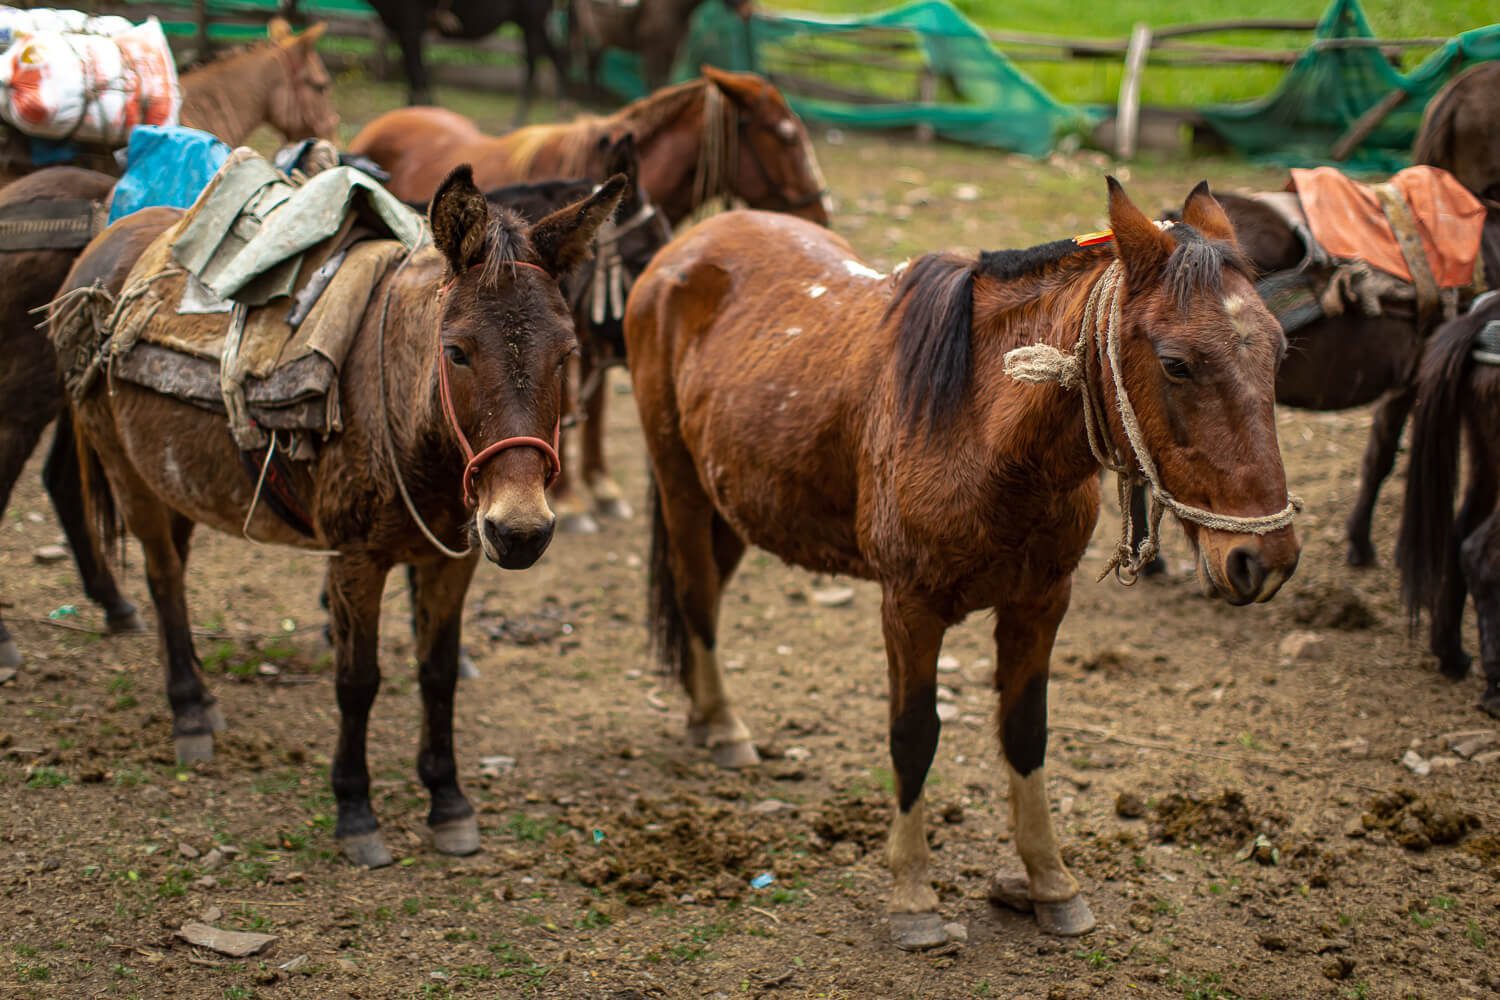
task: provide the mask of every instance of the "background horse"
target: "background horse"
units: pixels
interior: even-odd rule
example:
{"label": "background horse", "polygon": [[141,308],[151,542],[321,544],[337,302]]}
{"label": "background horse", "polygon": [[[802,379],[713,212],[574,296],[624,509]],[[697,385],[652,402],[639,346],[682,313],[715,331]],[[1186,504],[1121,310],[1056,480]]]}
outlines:
{"label": "background horse", "polygon": [[[0,415],[0,516],[5,512],[12,489],[49,422],[58,421],[42,477],[74,557],[87,595],[105,609],[107,629],[112,633],[134,631],[143,627],[133,605],[122,597],[107,563],[98,557],[83,510],[73,433],[54,350],[32,315],[53,297],[84,243],[74,248],[0,251],[0,397],[8,401]],[[269,124],[290,140],[335,134],[338,119],[331,102],[328,74],[314,48],[324,29],[319,24],[296,36],[280,20],[271,21],[269,41],[228,55],[183,76],[183,124],[212,132],[231,145],[242,143],[261,124]],[[116,179],[99,172],[72,167],[48,167],[21,177],[0,188],[0,217],[11,207],[50,201],[71,205],[106,202]],[[20,663],[20,652],[0,620],[0,667]]]}
{"label": "background horse", "polygon": [[1496,95],[1500,93],[1500,62],[1490,61],[1471,67],[1451,80],[1427,106],[1413,152],[1413,161],[1437,166],[1451,173],[1467,188],[1481,198],[1493,203],[1500,202],[1500,130],[1496,126]]}
{"label": "background horse", "polygon": [[[1414,628],[1421,610],[1430,612],[1430,646],[1445,676],[1458,681],[1467,676],[1472,658],[1464,651],[1461,626],[1467,595],[1474,595],[1486,687],[1479,707],[1500,718],[1500,368],[1496,351],[1500,337],[1500,295],[1492,293],[1467,314],[1445,325],[1430,343],[1415,385],[1417,404],[1414,412],[1405,501],[1397,546],[1402,595]],[[1459,455],[1461,439],[1469,457],[1469,477],[1456,519],[1453,506],[1459,480]],[[1488,355],[1482,363],[1474,358],[1477,349]]]}
{"label": "background horse", "polygon": [[805,128],[773,85],[755,74],[725,72],[706,66],[702,78],[661,90],[606,117],[581,117],[569,123],[527,126],[498,137],[486,136],[467,117],[437,108],[401,108],[376,117],[350,142],[350,151],[370,157],[392,175],[386,187],[405,201],[427,200],[446,171],[459,162],[473,163],[477,183],[486,189],[516,182],[549,178],[602,176],[601,138],[633,133],[640,154],[642,187],[674,226],[709,202],[733,196],[754,207],[786,212],[826,225],[831,209],[824,181]]}
{"label": "background horse", "polygon": [[[713,217],[664,248],[636,285],[625,316],[631,371],[655,482],[650,594],[655,646],[690,694],[689,734],[725,767],[757,761],[748,730],[730,704],[717,656],[718,617],[724,587],[751,543],[801,567],[880,581],[890,687],[889,734],[898,802],[890,839],[892,937],[903,948],[931,947],[947,940],[929,873],[922,790],[937,744],[936,662],[946,629],[976,610],[994,609],[1000,737],[1009,777],[1014,836],[1028,874],[1019,891],[1049,932],[1078,935],[1093,926],[1093,918],[1059,853],[1044,784],[1049,657],[1078,566],[1098,518],[1100,463],[1144,470],[1185,522],[1206,588],[1236,604],[1268,600],[1291,574],[1299,558],[1274,423],[1273,379],[1284,338],[1254,289],[1230,224],[1204,184],[1188,196],[1181,224],[1160,230],[1110,180],[1110,220],[1117,243],[1081,249],[1073,240],[971,259],[934,253],[920,258],[892,285],[833,234],[785,216],[738,211]],[[1065,388],[1019,384],[1021,378],[1059,378]],[[1015,899],[1015,883],[1000,880],[995,891]]]}
{"label": "background horse", "polygon": [[[625,183],[615,178],[586,200],[529,226],[490,208],[463,167],[441,187],[430,212],[436,248],[416,252],[378,286],[339,380],[345,427],[325,443],[316,458],[289,470],[292,487],[307,503],[316,537],[309,538],[259,505],[223,416],[105,376],[74,407],[95,509],[107,520],[115,508],[142,545],[159,630],[179,761],[209,758],[220,713],[204,686],[190,630],[183,573],[197,523],[282,544],[335,551],[328,574],[341,724],[331,777],[339,808],[336,834],[348,859],[371,866],[390,863],[370,806],[364,732],[379,684],[378,625],[385,577],[396,562],[414,566],[416,643],[424,710],[418,771],[433,796],[428,821],[439,851],[464,854],[478,849],[478,828],[471,805],[458,787],[453,753],[452,716],[464,595],[481,550],[503,568],[525,568],[538,559],[550,540],[554,518],[543,493],[557,461],[549,445],[562,405],[562,373],[577,344],[557,283],[585,259],[596,229],[615,208]],[[136,257],[178,214],[170,210],[146,210],[107,229],[79,258],[63,290],[102,286],[117,296]],[[51,335],[70,356],[79,332],[54,318]]]}
{"label": "background horse", "polygon": [[537,68],[542,57],[549,59],[555,69],[559,98],[568,74],[565,57],[548,35],[547,22],[553,6],[551,0],[370,0],[370,4],[399,46],[407,82],[407,102],[412,105],[431,105],[435,102],[423,53],[423,37],[428,27],[435,27],[443,37],[465,40],[476,39],[489,35],[507,23],[516,23],[523,36],[526,72],[515,117],[517,123],[525,122],[535,91]]}
{"label": "background horse", "polygon": [[[648,88],[654,90],[667,84],[679,49],[690,32],[692,15],[705,0],[639,0],[630,4],[619,0],[569,0],[569,47],[584,52],[588,84],[597,89],[599,66],[605,47],[639,54],[642,78]],[[751,0],[722,0],[726,7],[747,18]]]}

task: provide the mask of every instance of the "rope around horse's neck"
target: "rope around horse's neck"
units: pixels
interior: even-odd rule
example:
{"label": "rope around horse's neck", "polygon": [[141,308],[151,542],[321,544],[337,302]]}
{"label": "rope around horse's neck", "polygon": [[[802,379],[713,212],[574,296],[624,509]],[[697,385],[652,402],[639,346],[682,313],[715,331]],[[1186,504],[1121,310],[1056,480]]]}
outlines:
{"label": "rope around horse's neck", "polygon": [[[392,437],[386,393],[385,364],[385,344],[388,312],[393,291],[400,275],[416,254],[416,249],[411,249],[404,257],[387,284],[383,297],[377,332],[377,365],[380,408],[380,422],[385,453],[389,462],[400,494],[408,513],[428,542],[446,557],[456,559],[467,558],[473,550],[471,546],[459,551],[450,548],[439,540],[420,515],[406,487]],[[416,246],[421,246],[425,241],[419,240]]]}
{"label": "rope around horse's neck", "polygon": [[[1034,383],[1056,382],[1065,390],[1079,390],[1082,398],[1087,442],[1093,456],[1103,467],[1117,474],[1122,521],[1121,539],[1098,579],[1113,573],[1126,586],[1134,582],[1142,568],[1156,557],[1159,550],[1159,526],[1164,510],[1170,510],[1181,519],[1217,531],[1263,535],[1289,526],[1302,506],[1301,498],[1288,494],[1287,506],[1274,514],[1249,517],[1222,514],[1178,501],[1164,486],[1144,439],[1137,416],[1127,393],[1119,353],[1124,274],[1123,262],[1116,258],[1091,287],[1075,349],[1071,355],[1047,344],[1027,345],[1005,353],[1004,372],[1016,380]],[[1109,433],[1101,370],[1108,365],[1119,416],[1137,466],[1131,468]],[[1147,534],[1137,550],[1132,548],[1133,521],[1129,487],[1142,480],[1149,491]]]}

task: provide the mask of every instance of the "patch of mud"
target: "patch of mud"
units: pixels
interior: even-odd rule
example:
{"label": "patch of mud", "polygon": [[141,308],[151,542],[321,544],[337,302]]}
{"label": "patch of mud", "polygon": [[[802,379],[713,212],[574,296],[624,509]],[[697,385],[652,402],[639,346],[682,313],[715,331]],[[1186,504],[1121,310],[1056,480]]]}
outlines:
{"label": "patch of mud", "polygon": [[874,796],[850,797],[839,796],[829,800],[813,814],[811,823],[813,832],[825,842],[832,845],[851,843],[863,852],[880,849],[885,844],[891,820],[891,803],[887,798]]}
{"label": "patch of mud", "polygon": [[1361,819],[1362,826],[1368,831],[1383,830],[1402,846],[1420,852],[1432,846],[1460,843],[1470,831],[1480,828],[1479,818],[1446,798],[1436,796],[1425,798],[1409,788],[1397,787],[1370,800]]}
{"label": "patch of mud", "polygon": [[473,617],[470,624],[495,641],[520,646],[540,645],[573,634],[574,628],[568,619],[573,613],[554,598],[547,597],[535,612],[510,615],[488,609]]}
{"label": "patch of mud", "polygon": [[1227,842],[1242,843],[1256,831],[1257,827],[1242,793],[1232,789],[1225,789],[1214,796],[1200,797],[1186,793],[1171,793],[1156,803],[1151,835],[1159,841],[1187,844]]}
{"label": "patch of mud", "polygon": [[1345,585],[1317,583],[1311,584],[1291,595],[1292,617],[1298,623],[1303,625],[1352,631],[1371,629],[1379,624],[1379,617],[1356,591]]}

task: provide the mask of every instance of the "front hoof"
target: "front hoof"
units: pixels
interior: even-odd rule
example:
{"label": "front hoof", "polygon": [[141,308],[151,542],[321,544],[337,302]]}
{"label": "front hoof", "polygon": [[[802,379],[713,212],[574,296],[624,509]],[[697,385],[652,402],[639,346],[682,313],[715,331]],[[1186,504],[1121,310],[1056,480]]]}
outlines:
{"label": "front hoof", "polygon": [[212,761],[214,756],[214,738],[211,732],[176,736],[175,741],[177,762],[181,766],[188,766],[196,763]]}
{"label": "front hoof", "polygon": [[1453,681],[1461,681],[1468,676],[1472,663],[1471,655],[1460,650],[1456,653],[1439,657],[1439,671],[1446,678]]}
{"label": "front hoof", "polygon": [[346,859],[355,865],[373,869],[387,866],[393,863],[393,857],[384,844],[381,834],[377,830],[372,832],[340,838],[340,848]]}
{"label": "front hoof", "polygon": [[1096,921],[1088,904],[1081,893],[1069,900],[1058,902],[1033,902],[1038,928],[1044,933],[1055,936],[1068,937],[1080,936],[1094,929]]}
{"label": "front hoof", "polygon": [[762,761],[753,743],[748,740],[738,741],[718,744],[710,748],[712,760],[719,767],[725,769],[738,769],[756,766]]}
{"label": "front hoof", "polygon": [[0,668],[19,668],[24,661],[19,649],[14,640],[8,638],[0,641]]}
{"label": "front hoof", "polygon": [[905,951],[918,951],[939,947],[948,943],[952,939],[940,915],[933,912],[921,913],[894,913],[890,915],[891,938],[896,947]]}
{"label": "front hoof", "polygon": [[1350,539],[1346,553],[1346,561],[1349,566],[1357,568],[1367,568],[1376,565],[1376,554],[1372,543],[1367,539],[1358,540]]}
{"label": "front hoof", "polygon": [[602,497],[595,500],[594,512],[598,517],[609,520],[630,520],[634,515],[633,507],[621,497]]}
{"label": "front hoof", "polygon": [[558,515],[557,530],[562,533],[569,534],[596,534],[600,532],[601,528],[598,522],[592,514],[585,512],[569,512]]}
{"label": "front hoof", "polygon": [[1500,687],[1490,686],[1483,695],[1477,707],[1492,717],[1500,719]]}
{"label": "front hoof", "polygon": [[113,635],[123,635],[144,633],[147,629],[144,622],[135,608],[129,606],[121,611],[107,614],[106,623],[108,632]]}
{"label": "front hoof", "polygon": [[435,849],[444,854],[459,856],[466,856],[478,852],[480,848],[480,834],[476,816],[473,815],[434,825],[431,830]]}

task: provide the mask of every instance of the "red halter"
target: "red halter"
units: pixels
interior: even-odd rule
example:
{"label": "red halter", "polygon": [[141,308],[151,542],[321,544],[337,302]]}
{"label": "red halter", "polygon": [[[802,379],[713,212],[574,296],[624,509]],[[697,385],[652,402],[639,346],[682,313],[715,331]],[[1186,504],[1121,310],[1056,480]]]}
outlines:
{"label": "red halter", "polygon": [[[519,436],[502,439],[475,453],[461,427],[454,408],[447,369],[448,363],[442,349],[441,335],[439,331],[437,364],[439,375],[440,396],[447,418],[467,461],[462,477],[463,499],[469,508],[477,507],[477,493],[473,482],[483,462],[508,449],[518,447],[530,447],[540,450],[550,464],[544,486],[549,489],[560,475],[562,470],[557,448],[560,432],[560,419],[554,430],[554,437],[551,443],[534,436]],[[514,265],[532,268],[552,278],[544,268],[528,262],[514,261]],[[444,295],[452,288],[453,278],[440,289]]]}

